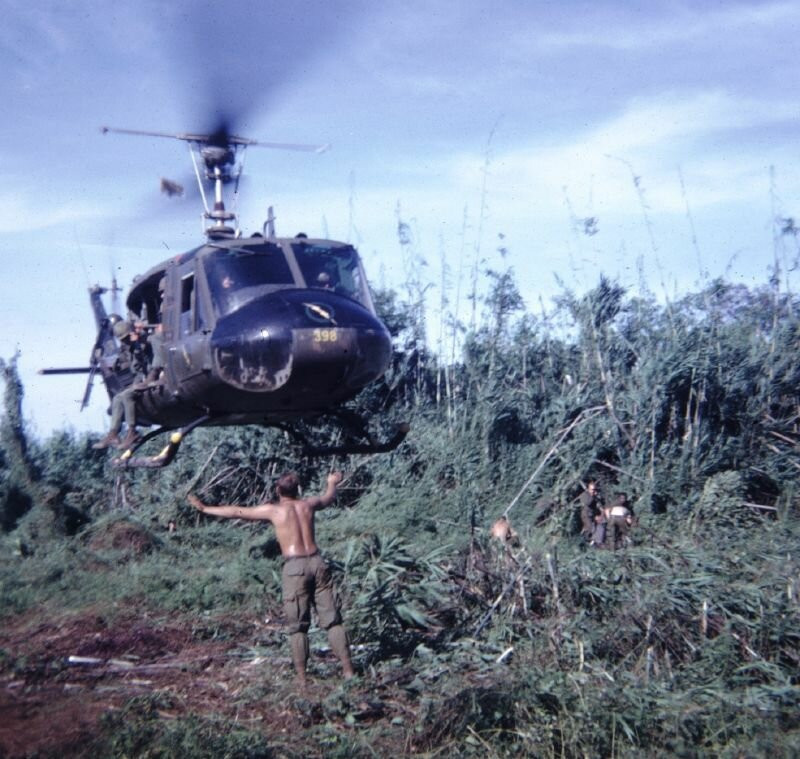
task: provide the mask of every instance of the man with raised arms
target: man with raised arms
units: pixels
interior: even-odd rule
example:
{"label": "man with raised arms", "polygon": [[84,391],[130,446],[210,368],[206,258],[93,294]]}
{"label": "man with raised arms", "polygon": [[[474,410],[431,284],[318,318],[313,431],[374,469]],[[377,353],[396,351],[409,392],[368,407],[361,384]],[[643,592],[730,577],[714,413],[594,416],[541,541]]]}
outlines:
{"label": "man with raised arms", "polygon": [[328,474],[326,490],[320,495],[299,499],[300,480],[293,471],[280,476],[275,487],[279,502],[247,507],[235,505],[208,506],[193,494],[187,496],[189,502],[202,513],[223,518],[234,518],[270,522],[274,527],[284,561],[282,576],[284,610],[287,620],[293,662],[301,685],[306,683],[306,665],[309,653],[307,632],[309,627],[311,604],[315,607],[320,627],[326,629],[331,648],[342,664],[344,677],[349,680],[354,675],[346,632],[342,624],[338,600],[329,569],[320,555],[315,540],[315,512],[328,506],[334,501],[338,485],[342,479],[341,471]]}

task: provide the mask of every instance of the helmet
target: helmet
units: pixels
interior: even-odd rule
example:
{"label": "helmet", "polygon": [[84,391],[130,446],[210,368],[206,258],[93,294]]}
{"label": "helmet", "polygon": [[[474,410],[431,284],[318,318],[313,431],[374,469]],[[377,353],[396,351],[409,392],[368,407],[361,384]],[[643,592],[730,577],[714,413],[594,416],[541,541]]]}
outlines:
{"label": "helmet", "polygon": [[114,313],[111,313],[108,317],[108,321],[112,326],[121,321],[122,317],[118,314]]}
{"label": "helmet", "polygon": [[113,325],[113,333],[115,337],[121,339],[127,336],[131,331],[131,326],[129,322],[124,320],[120,320]]}

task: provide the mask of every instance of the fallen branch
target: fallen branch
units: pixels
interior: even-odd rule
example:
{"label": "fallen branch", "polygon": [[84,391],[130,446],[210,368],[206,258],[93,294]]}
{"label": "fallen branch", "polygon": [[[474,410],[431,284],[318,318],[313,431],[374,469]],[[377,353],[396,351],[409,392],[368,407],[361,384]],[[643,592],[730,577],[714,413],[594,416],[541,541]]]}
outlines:
{"label": "fallen branch", "polygon": [[775,431],[771,430],[767,433],[787,443],[796,447],[800,448],[800,443],[799,443],[791,438]]}
{"label": "fallen branch", "polygon": [[743,505],[756,510],[778,511],[777,507],[752,503],[748,502],[744,502]]}
{"label": "fallen branch", "polygon": [[481,619],[475,629],[472,636],[473,638],[477,636],[490,620],[495,610],[505,596],[519,581],[530,568],[530,558],[525,563],[505,586],[487,611]]}
{"label": "fallen branch", "polygon": [[[105,673],[140,673],[164,671],[174,669],[187,669],[194,667],[206,665],[215,660],[230,658],[228,654],[218,654],[216,655],[207,655],[193,659],[180,660],[139,664],[119,659],[102,659],[94,657],[76,656],[67,657],[67,663],[74,666],[102,668]],[[243,666],[249,666],[266,661],[268,657],[256,657],[255,659],[244,663]],[[269,657],[269,661],[276,663],[287,663],[291,660],[287,657]]]}
{"label": "fallen branch", "polygon": [[541,470],[550,458],[557,450],[569,433],[580,424],[596,416],[600,413],[605,410],[606,406],[598,406],[583,410],[566,428],[562,429],[556,441],[539,463],[534,471],[502,514],[506,517],[510,511],[523,494],[532,483]]}
{"label": "fallen branch", "polygon": [[499,664],[503,662],[514,650],[513,645],[504,651],[496,660],[495,663]]}
{"label": "fallen branch", "polygon": [[[221,444],[219,442],[212,450],[205,462],[195,475],[186,489],[186,494],[190,493],[194,488],[202,476],[215,455]],[[206,490],[208,486],[207,486],[202,490]]]}

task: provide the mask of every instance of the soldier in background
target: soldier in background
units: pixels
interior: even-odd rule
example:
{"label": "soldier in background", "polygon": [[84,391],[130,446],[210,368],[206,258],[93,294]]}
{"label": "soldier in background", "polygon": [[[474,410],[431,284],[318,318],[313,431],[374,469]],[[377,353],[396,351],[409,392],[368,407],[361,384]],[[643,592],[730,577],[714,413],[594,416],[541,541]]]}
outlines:
{"label": "soldier in background", "polygon": [[147,339],[150,352],[150,360],[148,372],[144,382],[145,388],[149,388],[162,382],[166,359],[163,332],[163,323],[157,323]]}
{"label": "soldier in background", "polygon": [[610,505],[608,509],[608,518],[607,533],[608,549],[615,550],[624,545],[633,521],[633,512],[626,493],[618,493],[615,499]]}
{"label": "soldier in background", "polygon": [[589,480],[586,485],[584,492],[579,496],[581,522],[582,526],[581,535],[589,542],[593,541],[597,524],[603,520],[600,497],[597,488],[597,484],[595,480]]}

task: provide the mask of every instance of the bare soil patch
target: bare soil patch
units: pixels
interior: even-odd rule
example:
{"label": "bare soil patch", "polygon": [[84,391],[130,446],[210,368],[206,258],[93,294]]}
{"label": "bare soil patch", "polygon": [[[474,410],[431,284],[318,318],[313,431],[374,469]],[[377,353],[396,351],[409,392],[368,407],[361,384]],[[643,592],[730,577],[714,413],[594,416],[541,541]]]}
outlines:
{"label": "bare soil patch", "polygon": [[156,539],[153,534],[143,527],[129,522],[121,521],[106,526],[103,530],[93,534],[89,541],[89,547],[94,550],[107,550],[111,549],[119,551],[125,556],[132,558],[137,557],[151,553],[156,546]]}
{"label": "bare soil patch", "polygon": [[268,656],[252,654],[253,639],[276,638],[274,626],[254,620],[249,627],[239,622],[225,640],[198,640],[193,634],[193,620],[156,620],[132,614],[109,621],[95,611],[85,611],[80,614],[42,622],[31,614],[5,620],[0,631],[0,757],[55,756],[62,758],[84,756],[88,742],[103,731],[103,715],[111,715],[138,696],[152,696],[151,703],[165,705],[157,709],[156,719],[171,720],[192,716],[224,720],[264,733],[276,746],[292,747],[287,755],[318,755],[312,747],[303,748],[303,732],[340,716],[343,730],[352,729],[353,719],[362,725],[392,717],[395,711],[371,690],[356,686],[349,693],[350,706],[338,716],[322,703],[342,684],[334,658],[316,658],[311,667],[312,678],[305,692],[297,691],[289,657],[283,646],[274,646]]}

